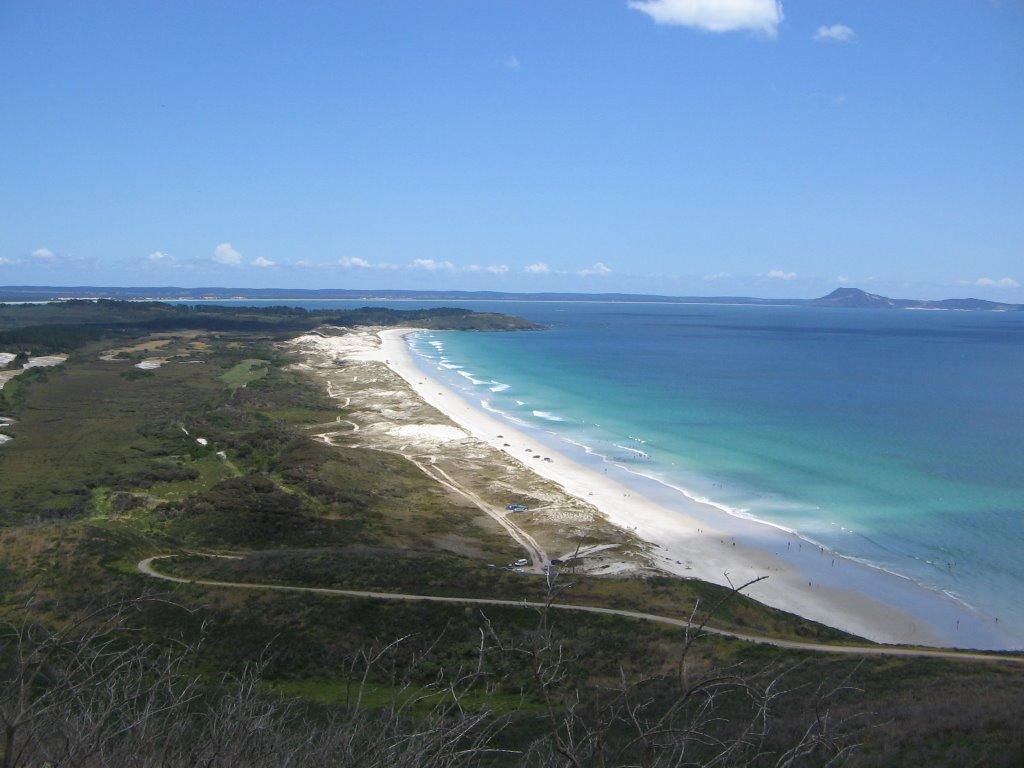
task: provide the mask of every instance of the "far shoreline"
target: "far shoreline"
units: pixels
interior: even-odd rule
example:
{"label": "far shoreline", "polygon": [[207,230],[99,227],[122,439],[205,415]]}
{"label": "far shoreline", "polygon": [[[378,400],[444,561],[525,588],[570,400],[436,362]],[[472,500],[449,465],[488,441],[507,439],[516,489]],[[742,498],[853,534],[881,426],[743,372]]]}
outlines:
{"label": "far shoreline", "polygon": [[[580,462],[566,447],[533,435],[534,427],[522,428],[496,414],[490,414],[439,379],[410,348],[407,337],[422,330],[405,328],[380,331],[383,361],[421,397],[467,431],[540,475],[561,485],[566,492],[596,506],[611,522],[653,544],[652,559],[662,571],[719,584],[740,583],[765,575],[771,577],[747,591],[750,596],[766,604],[881,643],[1006,650],[1014,648],[1013,641],[995,628],[992,619],[944,594],[933,591],[905,577],[844,557],[842,578],[834,568],[822,568],[804,537],[766,523],[733,515],[656,479],[633,474],[625,483]],[[525,461],[540,451],[553,458],[553,462]],[[787,552],[786,542],[802,541],[801,553]]]}

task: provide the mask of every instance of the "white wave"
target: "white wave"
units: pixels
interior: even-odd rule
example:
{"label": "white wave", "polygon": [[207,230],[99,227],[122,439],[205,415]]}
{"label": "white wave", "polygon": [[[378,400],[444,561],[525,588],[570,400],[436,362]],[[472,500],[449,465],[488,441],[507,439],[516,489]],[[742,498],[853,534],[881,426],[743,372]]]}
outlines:
{"label": "white wave", "polygon": [[504,391],[510,388],[510,385],[500,382],[492,380],[491,382],[494,386],[490,387],[490,391],[495,393]]}
{"label": "white wave", "polygon": [[439,367],[450,370],[461,370],[462,366],[446,362],[439,363]]}
{"label": "white wave", "polygon": [[562,440],[566,442],[582,449],[586,454],[598,457],[607,461],[607,457],[603,454],[597,452],[590,446],[563,435],[558,435]]}
{"label": "white wave", "polygon": [[643,458],[649,458],[649,454],[648,454],[643,451],[629,447],[618,444],[613,444],[615,447],[637,455]]}
{"label": "white wave", "polygon": [[440,351],[444,349],[444,343],[437,341],[429,341],[428,344],[436,349]]}
{"label": "white wave", "polygon": [[537,410],[533,410],[532,413],[535,417],[550,421],[557,422],[561,422],[565,420],[560,417],[545,411]]}
{"label": "white wave", "polygon": [[522,426],[530,426],[527,422],[510,415],[490,405],[489,400],[482,399],[479,401],[482,408],[486,411],[496,414],[509,421]]}
{"label": "white wave", "polygon": [[667,481],[661,477],[616,464],[621,469],[632,474],[646,478],[678,492],[695,502],[710,506],[734,517],[770,527],[792,536],[837,558],[854,562],[860,565],[910,582],[932,592],[939,592],[971,609],[976,610],[973,606],[958,596],[915,577],[892,569],[870,559],[838,551],[827,544],[797,530],[754,515],[749,508],[737,508],[715,501],[676,484]]}
{"label": "white wave", "polygon": [[464,370],[458,370],[457,373],[470,381],[473,385],[480,385],[485,383],[485,381],[474,377],[472,373]]}
{"label": "white wave", "polygon": [[519,400],[515,400],[516,405],[521,406],[525,405],[526,404],[525,401]]}

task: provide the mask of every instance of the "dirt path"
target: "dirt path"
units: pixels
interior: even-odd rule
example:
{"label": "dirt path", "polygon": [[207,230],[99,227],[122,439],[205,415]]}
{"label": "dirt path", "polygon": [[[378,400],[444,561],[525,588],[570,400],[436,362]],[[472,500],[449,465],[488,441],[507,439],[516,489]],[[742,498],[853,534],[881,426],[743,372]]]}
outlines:
{"label": "dirt path", "polygon": [[[682,628],[693,627],[688,620],[634,611],[593,606],[486,598],[454,597],[337,589],[183,578],[161,573],[154,568],[153,563],[158,560],[172,558],[178,555],[162,555],[147,558],[139,562],[136,569],[144,575],[170,582],[211,587],[305,593],[329,596],[415,602],[429,602],[462,605],[485,605],[540,609],[547,607],[556,610],[616,616]],[[1018,655],[988,654],[966,651],[909,648],[886,646],[844,646],[786,640],[759,635],[744,634],[711,627],[704,627],[707,633],[752,643],[792,650],[853,656],[919,657],[956,661],[991,662],[1024,664],[1024,656]],[[242,559],[237,556],[196,554],[227,559]]]}
{"label": "dirt path", "polygon": [[[515,541],[526,550],[528,557],[531,562],[527,570],[536,573],[544,573],[544,567],[550,564],[550,559],[545,551],[533,537],[510,520],[503,510],[489,504],[476,494],[466,488],[436,465],[436,456],[428,456],[429,466],[408,453],[391,451],[381,448],[370,449],[400,456],[409,461],[426,475],[451,491],[463,497],[499,524],[509,535]],[[325,424],[311,425],[309,429],[346,424],[352,426],[350,431],[337,430],[317,433],[312,436],[331,446],[335,446],[334,437],[341,435],[351,435],[359,431],[359,425],[353,421],[339,416],[336,421]]]}
{"label": "dirt path", "polygon": [[546,553],[534,538],[510,520],[503,510],[489,504],[476,494],[462,486],[436,464],[436,458],[430,457],[431,465],[427,466],[411,456],[402,454],[429,477],[465,498],[494,520],[508,532],[510,536],[526,550],[531,561],[530,572],[542,573],[545,566],[550,564],[550,560]]}

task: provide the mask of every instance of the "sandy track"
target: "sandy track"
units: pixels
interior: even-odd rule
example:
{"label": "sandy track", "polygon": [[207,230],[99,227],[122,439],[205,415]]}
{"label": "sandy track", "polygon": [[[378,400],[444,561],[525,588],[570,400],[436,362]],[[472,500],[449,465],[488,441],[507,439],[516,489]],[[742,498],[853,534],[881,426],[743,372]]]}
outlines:
{"label": "sandy track", "polygon": [[[461,605],[484,605],[538,609],[550,608],[555,610],[614,616],[682,628],[697,629],[689,620],[635,611],[594,606],[487,598],[439,596],[256,583],[248,583],[176,577],[157,571],[153,565],[155,561],[178,556],[173,554],[149,557],[138,563],[137,570],[147,576],[169,582],[221,588],[293,592],[340,597],[415,602],[428,602]],[[1024,656],[899,647],[852,645],[844,646],[786,640],[760,635],[740,633],[712,627],[704,627],[704,632],[741,641],[784,649],[849,656],[919,657],[955,661],[1024,664]],[[203,555],[228,559],[242,559],[237,556],[215,555]]]}
{"label": "sandy track", "polygon": [[543,568],[550,563],[547,554],[534,538],[510,520],[503,510],[489,504],[476,494],[462,486],[432,461],[429,467],[411,457],[406,455],[408,459],[427,475],[440,484],[461,495],[494,520],[508,532],[510,536],[526,550],[531,561],[530,571],[543,572]]}

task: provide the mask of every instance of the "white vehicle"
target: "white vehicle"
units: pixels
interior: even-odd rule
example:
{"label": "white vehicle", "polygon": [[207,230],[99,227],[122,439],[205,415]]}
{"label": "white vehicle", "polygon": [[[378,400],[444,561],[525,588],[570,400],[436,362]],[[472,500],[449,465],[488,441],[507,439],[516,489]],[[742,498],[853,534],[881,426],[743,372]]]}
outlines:
{"label": "white vehicle", "polygon": [[528,565],[528,560],[524,558],[519,558],[521,559],[516,560],[514,564],[517,567],[522,567]]}

